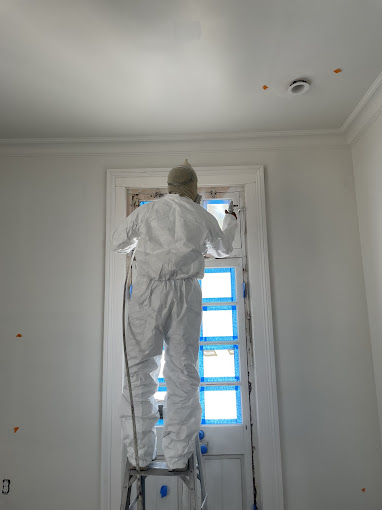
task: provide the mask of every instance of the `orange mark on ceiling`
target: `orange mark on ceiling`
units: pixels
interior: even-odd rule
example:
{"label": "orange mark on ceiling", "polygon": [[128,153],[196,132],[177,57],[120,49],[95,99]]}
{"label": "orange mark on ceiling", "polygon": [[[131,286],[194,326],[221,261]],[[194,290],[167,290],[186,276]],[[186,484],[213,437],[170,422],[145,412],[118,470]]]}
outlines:
{"label": "orange mark on ceiling", "polygon": [[342,72],[342,69],[338,68],[334,70],[335,71],[333,72],[337,74]]}
{"label": "orange mark on ceiling", "polygon": [[14,433],[16,433],[19,429],[19,427],[14,427]]}
{"label": "orange mark on ceiling", "polygon": [[262,89],[263,87],[263,90],[267,90],[269,87],[267,85],[263,85]]}
{"label": "orange mark on ceiling", "polygon": [[22,334],[17,334],[16,337],[21,338],[22,336]]}
{"label": "orange mark on ceiling", "polygon": [[364,488],[363,487],[362,492],[365,492],[367,490]]}

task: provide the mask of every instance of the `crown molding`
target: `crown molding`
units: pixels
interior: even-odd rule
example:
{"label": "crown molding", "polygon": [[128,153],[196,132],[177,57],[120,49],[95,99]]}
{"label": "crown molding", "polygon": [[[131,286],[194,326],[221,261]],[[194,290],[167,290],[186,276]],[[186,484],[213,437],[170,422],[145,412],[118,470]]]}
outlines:
{"label": "crown molding", "polygon": [[355,144],[360,138],[380,116],[382,112],[382,72],[374,82],[362,98],[353,111],[346,120],[340,129],[340,131],[344,134],[348,144]]}
{"label": "crown molding", "polygon": [[50,156],[61,157],[70,156],[84,157],[101,156],[142,156],[151,154],[158,155],[180,155],[222,152],[229,153],[233,152],[281,150],[289,149],[294,150],[314,148],[337,148],[341,149],[347,146],[344,135],[337,130],[287,131],[255,133],[212,134],[203,136],[197,135],[190,137],[183,136],[114,138],[49,139],[0,140],[0,155],[11,157],[29,156],[27,157]]}
{"label": "crown molding", "polygon": [[187,142],[192,141],[239,140],[244,140],[262,138],[299,137],[302,136],[324,136],[341,134],[339,129],[321,129],[319,130],[302,130],[251,132],[233,132],[211,133],[178,134],[158,135],[143,135],[120,137],[93,137],[71,138],[32,138],[0,139],[0,145],[47,145],[58,144],[62,145],[71,144],[117,144],[146,143],[151,142],[158,143],[183,141]]}

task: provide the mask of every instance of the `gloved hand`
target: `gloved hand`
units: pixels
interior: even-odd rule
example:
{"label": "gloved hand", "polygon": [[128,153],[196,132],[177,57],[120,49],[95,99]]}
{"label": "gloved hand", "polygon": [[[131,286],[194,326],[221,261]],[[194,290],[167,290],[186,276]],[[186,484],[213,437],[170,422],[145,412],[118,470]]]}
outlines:
{"label": "gloved hand", "polygon": [[225,210],[225,214],[230,214],[233,215],[237,220],[237,216],[235,212],[230,212],[227,210]]}

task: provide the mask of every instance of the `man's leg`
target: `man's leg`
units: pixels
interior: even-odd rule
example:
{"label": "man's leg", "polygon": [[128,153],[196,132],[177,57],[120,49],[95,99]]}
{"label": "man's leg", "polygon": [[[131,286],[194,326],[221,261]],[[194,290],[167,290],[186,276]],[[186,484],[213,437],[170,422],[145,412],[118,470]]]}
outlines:
{"label": "man's leg", "polygon": [[[158,410],[154,395],[157,390],[159,369],[163,346],[163,333],[161,329],[160,318],[161,314],[158,314],[158,289],[155,289],[155,282],[144,279],[135,282],[131,299],[128,303],[128,316],[126,328],[127,352],[130,371],[135,412],[138,444],[139,464],[142,468],[150,463],[156,453],[156,436],[154,427],[159,417]],[[121,402],[120,411],[123,441],[126,445],[129,461],[134,465],[136,464],[130,400],[127,380],[126,377]]]}
{"label": "man's leg", "polygon": [[163,439],[163,451],[167,462],[170,469],[184,468],[194,449],[194,440],[200,428],[201,418],[201,407],[199,401],[199,386],[200,380],[197,366],[198,362],[199,342],[202,311],[202,301],[200,285],[196,279],[189,279],[185,280],[174,280],[174,304],[169,318],[165,325],[165,359],[164,376],[167,388],[167,393]]}

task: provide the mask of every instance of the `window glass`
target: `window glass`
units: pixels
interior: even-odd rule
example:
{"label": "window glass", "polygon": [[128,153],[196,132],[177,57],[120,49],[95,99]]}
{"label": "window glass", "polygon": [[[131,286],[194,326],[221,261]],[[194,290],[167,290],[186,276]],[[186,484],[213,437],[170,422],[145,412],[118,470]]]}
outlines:
{"label": "window glass", "polygon": [[221,228],[222,228],[225,215],[225,210],[228,209],[231,199],[212,199],[208,200],[203,200],[203,207],[216,218]]}

